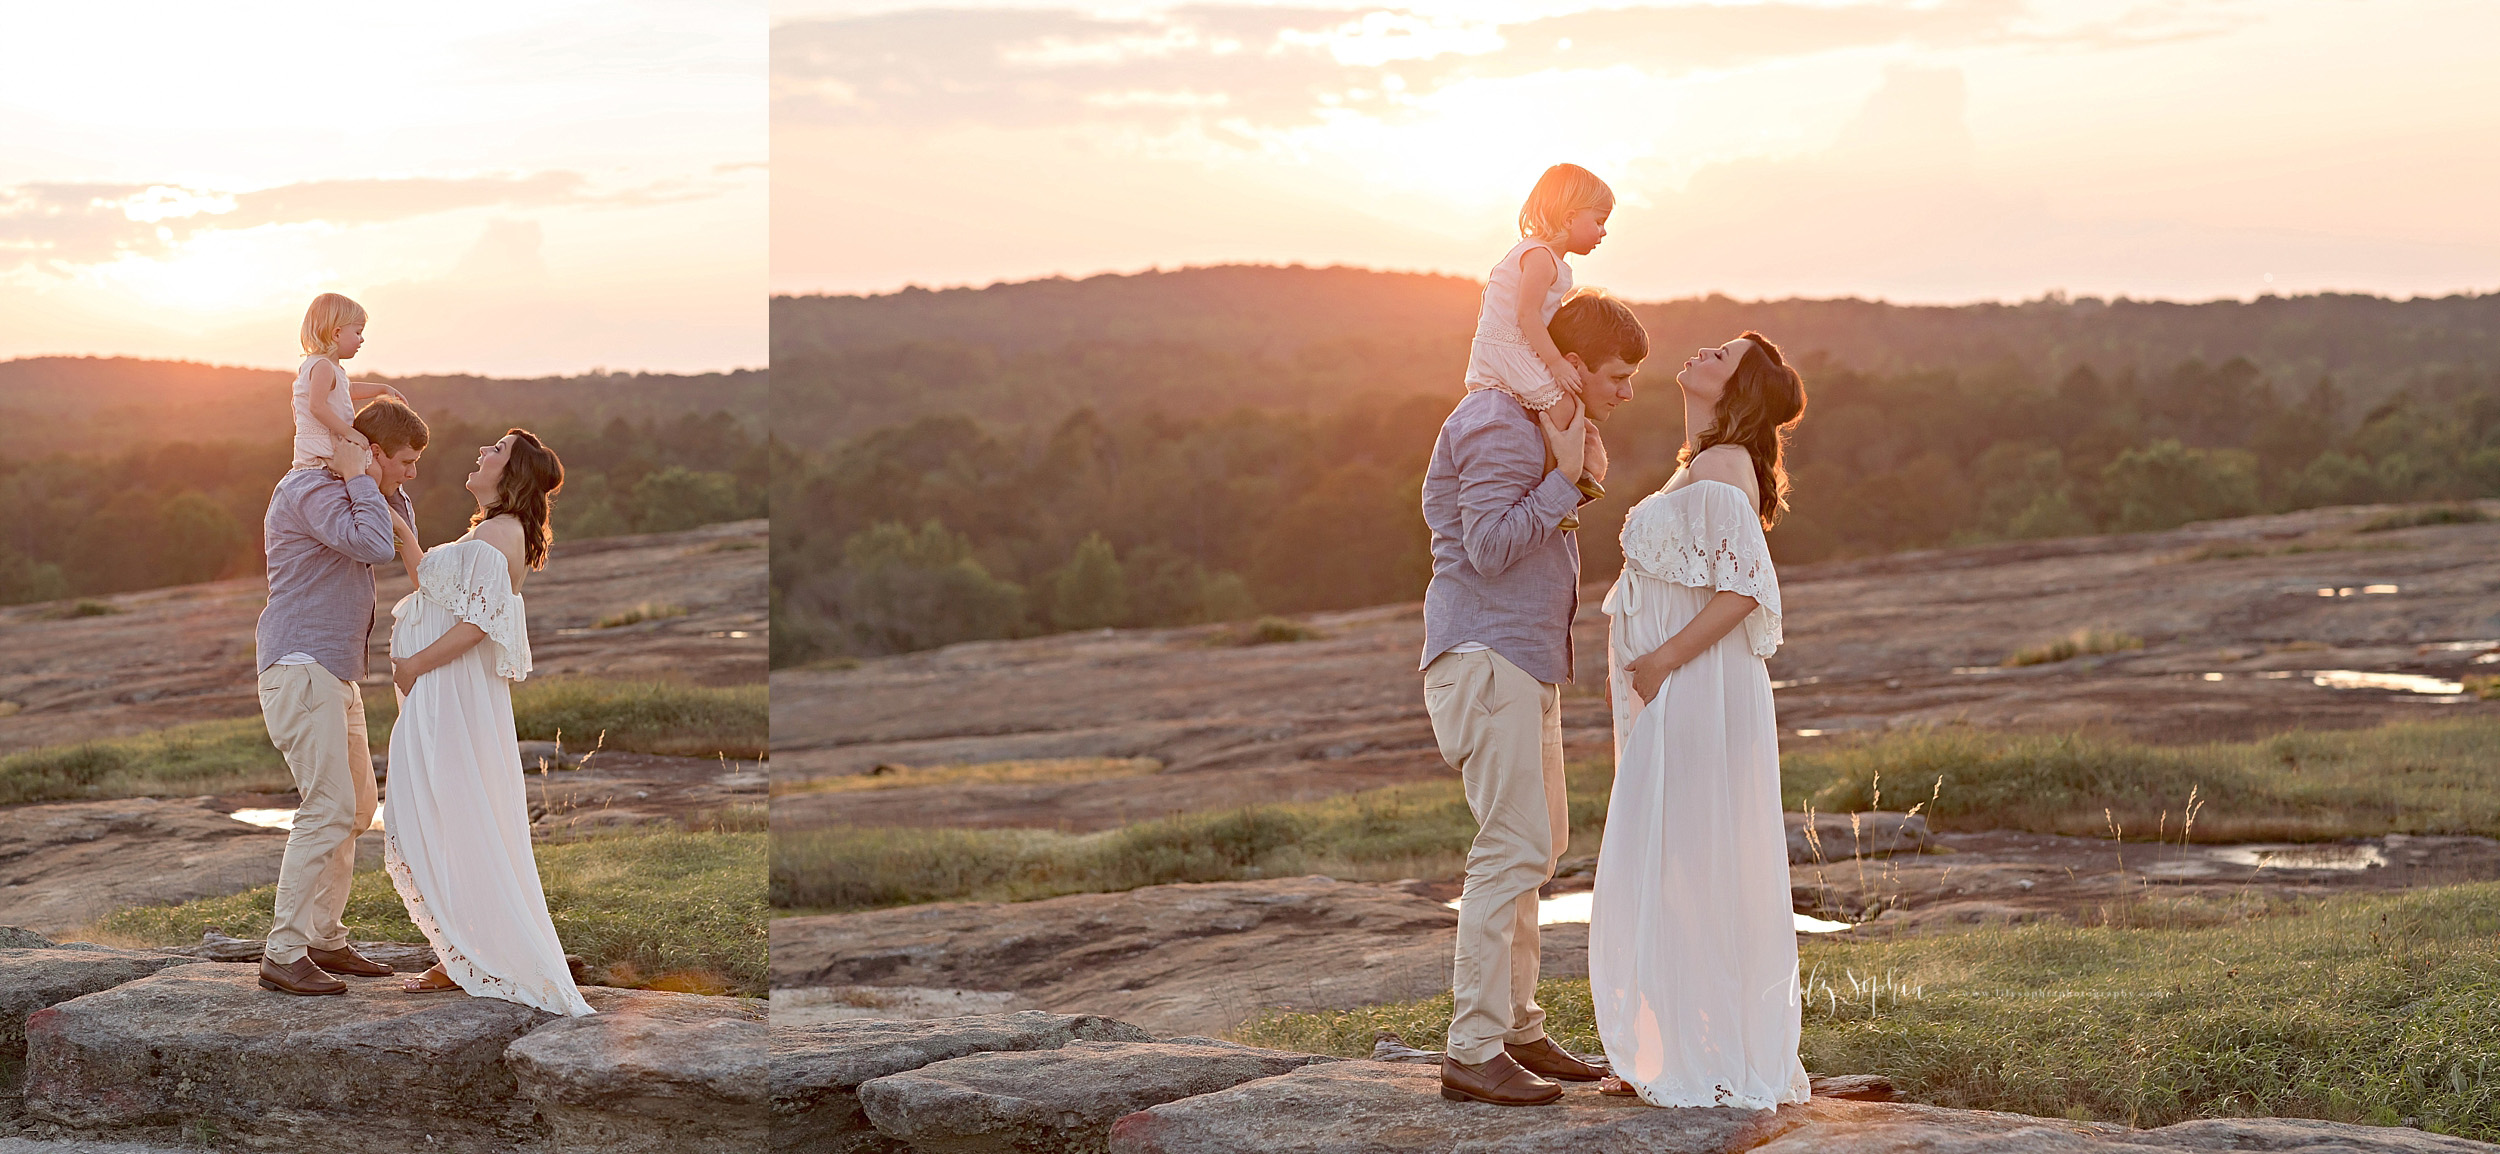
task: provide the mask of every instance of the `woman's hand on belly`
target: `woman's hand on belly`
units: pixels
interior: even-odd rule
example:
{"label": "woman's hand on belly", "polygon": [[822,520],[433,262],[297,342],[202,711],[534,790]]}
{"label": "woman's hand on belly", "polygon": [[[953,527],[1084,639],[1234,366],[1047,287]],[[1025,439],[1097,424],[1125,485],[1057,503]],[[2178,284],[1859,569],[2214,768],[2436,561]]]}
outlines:
{"label": "woman's hand on belly", "polygon": [[426,670],[420,666],[420,656],[404,657],[393,656],[392,669],[393,682],[399,694],[404,697],[411,692],[416,681]]}
{"label": "woman's hand on belly", "polygon": [[1626,664],[1624,669],[1632,675],[1632,689],[1643,703],[1652,702],[1667,678],[1673,671],[1689,661],[1689,656],[1680,652],[1672,638],[1670,641]]}

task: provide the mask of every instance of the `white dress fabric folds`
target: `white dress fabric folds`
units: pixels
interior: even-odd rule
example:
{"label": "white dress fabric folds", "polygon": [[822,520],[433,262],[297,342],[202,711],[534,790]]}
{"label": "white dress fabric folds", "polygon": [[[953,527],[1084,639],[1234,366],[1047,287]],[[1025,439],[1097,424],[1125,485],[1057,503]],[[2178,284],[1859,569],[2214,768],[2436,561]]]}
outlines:
{"label": "white dress fabric folds", "polygon": [[[1613,1069],[1653,1106],[1767,1108],[1808,1098],[1808,1079],[1798,1055],[1800,1012],[1795,935],[1779,784],[1776,718],[1765,660],[1781,640],[1779,591],[1760,522],[1743,490],[1725,482],[1701,481],[1645,498],[1628,513],[1622,535],[1625,568],[1603,604],[1612,622],[1608,655],[1617,765],[1593,895],[1588,962],[1600,1035]],[[1710,650],[1673,672],[1650,703],[1636,697],[1625,663],[1658,647],[1688,624],[1720,589],[1750,595],[1760,606]]]}
{"label": "white dress fabric folds", "polygon": [[465,537],[429,550],[420,561],[416,590],[395,605],[390,654],[396,659],[414,656],[463,620],[483,629],[487,637],[460,657],[420,676],[402,701],[390,741],[385,830],[385,867],[404,903],[453,981],[472,995],[497,998],[572,1017],[593,1013],[573,982],[543,896],[532,848],[524,778],[517,747],[510,683],[530,671],[524,601],[512,587],[507,557],[491,543]]}

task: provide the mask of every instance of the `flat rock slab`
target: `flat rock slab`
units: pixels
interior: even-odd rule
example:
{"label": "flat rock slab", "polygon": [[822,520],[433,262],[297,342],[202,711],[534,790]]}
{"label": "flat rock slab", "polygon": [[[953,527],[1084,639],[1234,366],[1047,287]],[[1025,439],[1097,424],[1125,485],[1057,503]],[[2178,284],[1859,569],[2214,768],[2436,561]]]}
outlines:
{"label": "flat rock slab", "polygon": [[1827,1110],[1757,1150],[1756,1154],[1995,1154],[2002,1151],[2037,1154],[2124,1154],[2128,1151],[2298,1151],[2304,1154],[2493,1154],[2500,1146],[2400,1127],[2365,1126],[2304,1119],[2264,1118],[2200,1119],[2149,1130],[1987,1112],[1886,1104],[1849,1117],[1832,1117]]}
{"label": "flat rock slab", "polygon": [[893,1154],[907,1147],[875,1129],[860,1105],[859,1087],[872,1080],[983,1052],[1053,1050],[1078,1041],[1151,1042],[1152,1036],[1133,1025],[1103,1017],[1025,1011],[1011,1014],[969,1016],[921,1021],[851,1020],[797,1026],[774,1024],[770,1044],[771,1148],[777,1154]]}
{"label": "flat rock slab", "polygon": [[173,966],[187,963],[186,959],[161,954],[89,948],[0,948],[0,1093],[16,1093],[21,1083],[26,1047],[26,1023],[29,1016],[47,1007],[128,983]]}
{"label": "flat rock slab", "polygon": [[859,1103],[876,1129],[923,1154],[1099,1154],[1107,1150],[1111,1127],[1119,1118],[1156,1105],[1205,1094],[1337,1059],[1317,1055],[1260,1049],[1202,1039],[1164,1043],[1074,1041],[1052,1050],[974,1054],[871,1080],[859,1087]]}
{"label": "flat rock slab", "polygon": [[[770,933],[775,988],[880,987],[1013,993],[1021,1004],[1055,1011],[1104,1013],[1163,1034],[1223,1034],[1265,1009],[1338,1010],[1432,996],[1449,988],[1457,914],[1437,900],[1388,887],[1307,877],[1259,881],[1170,885],[1015,903],[947,903],[857,913],[774,919]],[[1586,925],[1545,926],[1543,977],[1585,977]]]}
{"label": "flat rock slab", "polygon": [[2492,1154],[2498,1147],[2411,1130],[2288,1119],[2210,1119],[2139,1131],[2116,1125],[1985,1111],[1821,1098],[1771,1111],[1651,1108],[1634,1099],[1599,1096],[1592,1086],[1571,1086],[1555,1105],[1521,1108],[1447,1102],[1438,1096],[1438,1071],[1404,1064],[1342,1061],[1142,1110],[1115,1123],[1109,1145],[1112,1154],[1409,1154],[1736,1154],[1926,1154],[2116,1154],[2128,1150],[2266,1150],[2368,1154]]}
{"label": "flat rock slab", "polygon": [[1665,1152],[1750,1150],[1798,1123],[1772,1113],[1731,1110],[1656,1110],[1631,1099],[1605,1097],[1576,1086],[1554,1105],[1524,1108],[1448,1102],[1439,1096],[1439,1070],[1408,1064],[1352,1061],[1313,1066],[1284,1075],[1155,1107],[1121,1118],[1112,1129],[1107,1149],[1118,1154],[1496,1154],[1661,1154]]}
{"label": "flat rock slab", "polygon": [[[210,797],[179,799],[140,798],[0,807],[0,923],[13,923],[39,933],[56,934],[90,924],[115,911],[134,906],[171,904],[234,893],[275,882],[287,837],[285,831],[250,825],[231,818]],[[382,834],[373,831],[359,839],[359,867],[379,866]]]}
{"label": "flat rock slab", "polygon": [[507,1046],[555,1016],[514,1003],[452,994],[409,994],[393,979],[348,979],[347,994],[303,998],[260,989],[254,965],[194,962],[38,1011],[27,1020],[26,1109],[36,1119],[87,1129],[179,1126],[196,1121],[252,1142],[288,1149],[400,1154],[412,1149],[503,1151],[542,1135],[533,1107],[502,1060]]}
{"label": "flat rock slab", "polygon": [[532,1101],[550,1131],[549,1154],[747,1154],[767,1144],[768,1033],[763,1005],[757,1001],[649,991],[603,991],[594,1016],[555,1019],[512,1043],[503,1054],[523,1096]]}

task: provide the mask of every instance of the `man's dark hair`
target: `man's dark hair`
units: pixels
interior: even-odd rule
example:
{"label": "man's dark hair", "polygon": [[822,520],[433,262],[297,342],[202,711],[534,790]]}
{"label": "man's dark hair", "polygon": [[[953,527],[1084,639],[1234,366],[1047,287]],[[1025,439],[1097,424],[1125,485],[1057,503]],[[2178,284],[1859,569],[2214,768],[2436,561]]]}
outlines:
{"label": "man's dark hair", "polygon": [[1638,365],[1648,355],[1649,343],[1646,331],[1628,307],[1597,289],[1575,291],[1559,308],[1547,329],[1559,352],[1579,354],[1583,363],[1592,371],[1612,359]]}
{"label": "man's dark hair", "polygon": [[384,396],[370,402],[353,418],[352,427],[367,438],[386,456],[404,449],[424,450],[428,445],[429,427],[410,407]]}

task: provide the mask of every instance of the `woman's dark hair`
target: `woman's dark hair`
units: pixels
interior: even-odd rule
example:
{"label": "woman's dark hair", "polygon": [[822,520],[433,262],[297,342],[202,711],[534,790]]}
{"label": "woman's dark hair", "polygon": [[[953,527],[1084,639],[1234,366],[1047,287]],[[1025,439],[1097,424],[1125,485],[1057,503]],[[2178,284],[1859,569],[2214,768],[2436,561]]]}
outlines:
{"label": "woman's dark hair", "polygon": [[1757,332],[1748,330],[1738,338],[1750,342],[1714,407],[1713,424],[1679,454],[1679,464],[1688,464],[1696,454],[1721,444],[1737,444],[1749,450],[1760,493],[1760,517],[1767,531],[1788,508],[1789,481],[1781,459],[1788,431],[1800,420],[1807,401],[1801,375],[1786,363],[1779,349]]}
{"label": "woman's dark hair", "polygon": [[528,430],[513,428],[507,433],[515,438],[496,486],[494,498],[480,507],[470,520],[471,527],[497,515],[513,515],[523,528],[526,566],[531,570],[543,569],[552,537],[549,525],[551,501],[562,488],[565,473],[557,455]]}

